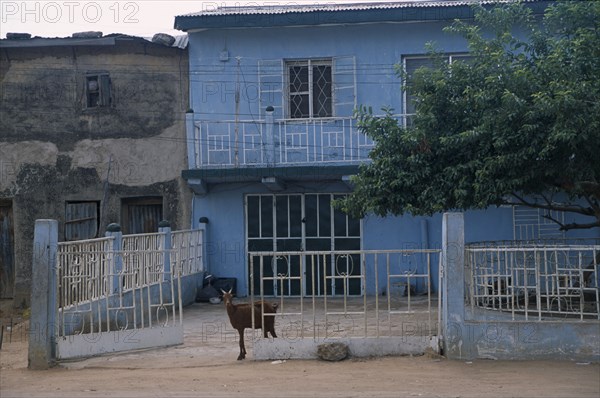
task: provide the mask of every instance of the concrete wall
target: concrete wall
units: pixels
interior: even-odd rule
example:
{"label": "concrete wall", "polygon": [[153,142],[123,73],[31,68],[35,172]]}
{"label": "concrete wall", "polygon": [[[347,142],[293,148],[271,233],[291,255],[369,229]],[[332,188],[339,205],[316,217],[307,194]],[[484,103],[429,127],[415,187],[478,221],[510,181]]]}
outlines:
{"label": "concrete wall", "polygon": [[[69,46],[26,48],[2,47],[0,65],[0,90],[2,94],[0,110],[0,199],[11,202],[14,215],[16,274],[14,294],[15,305],[28,306],[31,278],[31,258],[34,220],[44,218],[59,219],[59,242],[64,239],[65,201],[101,201],[102,212],[99,236],[103,235],[105,225],[121,221],[121,201],[125,198],[154,196],[163,199],[163,218],[168,219],[175,230],[189,228],[191,192],[179,176],[187,164],[185,141],[185,113],[188,107],[188,66],[187,51],[131,38],[117,41],[113,46]],[[85,109],[85,74],[91,71],[106,71],[111,75],[113,106],[100,109]],[[107,177],[110,184],[105,191]]]}
{"label": "concrete wall", "polygon": [[442,243],[444,260],[442,333],[443,339],[444,355],[452,359],[474,359],[478,358],[516,360],[556,359],[600,362],[600,320],[578,320],[564,319],[552,321],[537,321],[518,316],[514,320],[510,319],[511,314],[503,314],[497,311],[477,309],[473,311],[465,304],[465,274],[464,251],[466,225],[463,213],[446,213],[443,217]]}

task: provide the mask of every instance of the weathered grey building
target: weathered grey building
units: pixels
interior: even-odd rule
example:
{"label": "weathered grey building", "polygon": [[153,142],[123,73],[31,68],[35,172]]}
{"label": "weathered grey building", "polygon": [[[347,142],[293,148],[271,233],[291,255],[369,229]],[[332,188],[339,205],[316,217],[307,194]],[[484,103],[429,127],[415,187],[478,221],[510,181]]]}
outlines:
{"label": "weathered grey building", "polygon": [[185,43],[152,42],[142,38],[118,35],[92,37],[76,35],[70,38],[8,38],[0,42],[0,298],[14,298],[16,306],[26,305],[29,301],[33,230],[35,219],[50,218],[60,221],[59,241],[93,238],[104,235],[106,224],[121,223],[124,233],[156,232],[159,220],[167,219],[175,230],[189,227],[191,195],[187,186],[180,178],[181,170],[187,167],[185,136],[185,114],[188,108],[188,55]]}

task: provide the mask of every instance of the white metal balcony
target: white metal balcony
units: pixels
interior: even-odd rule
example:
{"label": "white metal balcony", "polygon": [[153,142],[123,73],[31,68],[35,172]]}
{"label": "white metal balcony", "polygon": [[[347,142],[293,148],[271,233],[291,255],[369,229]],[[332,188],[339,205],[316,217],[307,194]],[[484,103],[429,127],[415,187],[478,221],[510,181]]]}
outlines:
{"label": "white metal balcony", "polygon": [[358,164],[368,160],[368,154],[373,146],[373,141],[357,130],[355,120],[351,117],[304,120],[274,120],[267,115],[266,120],[220,121],[188,119],[188,140],[190,169],[196,169],[208,167],[215,168],[284,166],[326,164]]}

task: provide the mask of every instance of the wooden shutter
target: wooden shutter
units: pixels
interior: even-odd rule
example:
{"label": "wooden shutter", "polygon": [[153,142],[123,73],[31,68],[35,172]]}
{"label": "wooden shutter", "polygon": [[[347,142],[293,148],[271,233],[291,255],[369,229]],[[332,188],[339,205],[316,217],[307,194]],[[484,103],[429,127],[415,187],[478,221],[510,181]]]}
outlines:
{"label": "wooden shutter", "polygon": [[98,76],[98,82],[100,90],[99,105],[103,107],[107,107],[111,106],[111,82],[109,74],[102,74]]}
{"label": "wooden shutter", "polygon": [[284,100],[283,96],[285,91],[283,86],[284,76],[284,62],[281,58],[276,60],[260,60],[258,64],[259,82],[259,113],[264,120],[265,110],[269,105],[275,109],[273,115],[275,120],[284,118]]}
{"label": "wooden shutter", "polygon": [[65,240],[69,241],[96,238],[98,231],[98,202],[73,202],[66,204],[65,219]]}

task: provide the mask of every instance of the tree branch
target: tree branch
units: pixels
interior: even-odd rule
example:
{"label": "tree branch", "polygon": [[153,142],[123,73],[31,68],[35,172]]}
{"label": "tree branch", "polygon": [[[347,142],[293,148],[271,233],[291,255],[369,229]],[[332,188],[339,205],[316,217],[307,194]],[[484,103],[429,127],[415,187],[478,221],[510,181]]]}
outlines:
{"label": "tree branch", "polygon": [[554,222],[560,226],[559,230],[564,231],[566,231],[576,229],[587,229],[596,227],[600,227],[600,220],[595,222],[582,224],[578,223],[563,224],[549,215],[544,215],[543,218],[545,218],[549,220]]}
{"label": "tree branch", "polygon": [[520,203],[528,207],[536,208],[540,209],[549,210],[553,210],[567,212],[571,212],[588,216],[596,216],[592,208],[586,208],[579,206],[569,206],[553,204],[542,204],[535,202],[530,202],[521,197],[515,193],[510,194],[517,199]]}
{"label": "tree branch", "polygon": [[600,218],[600,205],[597,199],[593,197],[589,196],[585,196],[586,201],[588,202],[590,206],[593,210],[597,218]]}
{"label": "tree branch", "polygon": [[600,195],[600,183],[599,183],[592,181],[583,181],[578,184],[581,188],[584,191],[588,194],[590,194],[599,199]]}

